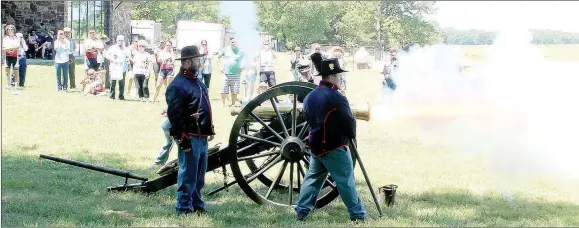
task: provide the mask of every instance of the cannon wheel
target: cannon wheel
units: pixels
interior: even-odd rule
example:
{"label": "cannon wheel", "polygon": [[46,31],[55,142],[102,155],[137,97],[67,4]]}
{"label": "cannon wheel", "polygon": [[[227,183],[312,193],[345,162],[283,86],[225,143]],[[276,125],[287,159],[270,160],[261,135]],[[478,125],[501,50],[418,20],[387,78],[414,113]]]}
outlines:
{"label": "cannon wheel", "polygon": [[[305,141],[306,134],[308,127],[304,120],[299,124],[297,118],[291,115],[292,111],[283,113],[277,110],[277,98],[288,95],[293,95],[292,103],[296,103],[298,98],[303,98],[317,86],[313,84],[301,82],[288,82],[272,87],[248,103],[242,110],[235,120],[230,134],[229,145],[236,145],[240,139],[249,139],[275,145],[273,152],[268,151],[245,157],[239,157],[235,146],[228,146],[228,155],[231,162],[230,166],[233,174],[238,184],[245,194],[258,204],[265,204],[279,206],[293,206],[299,197],[300,177],[302,181],[309,165],[309,157]],[[290,116],[291,125],[285,126],[288,122],[282,121],[284,130],[273,133],[279,135],[283,140],[274,141],[242,135],[248,118],[257,118],[252,114],[255,108],[268,101],[273,107],[279,120],[283,116]],[[316,202],[316,207],[320,208],[327,205],[339,196],[335,183],[330,176],[328,176]],[[257,179],[266,186],[262,189],[258,189],[255,185],[253,187],[249,184]],[[281,188],[286,189],[285,195],[274,197],[271,193]],[[280,181],[289,172],[289,183],[282,185]],[[242,169],[240,161],[245,161],[249,169]],[[257,159],[267,158],[258,168]],[[276,167],[279,169],[274,171],[272,167]],[[268,178],[270,174],[272,179]]]}

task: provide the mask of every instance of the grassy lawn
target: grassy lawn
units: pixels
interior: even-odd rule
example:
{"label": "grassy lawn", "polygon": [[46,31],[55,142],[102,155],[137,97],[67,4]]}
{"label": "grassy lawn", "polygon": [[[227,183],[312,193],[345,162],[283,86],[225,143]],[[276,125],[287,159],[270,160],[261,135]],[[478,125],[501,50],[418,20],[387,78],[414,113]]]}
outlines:
{"label": "grassy lawn", "polygon": [[[29,66],[26,81],[26,88],[21,95],[14,95],[4,90],[2,96],[2,183],[1,188],[2,226],[327,226],[352,226],[345,207],[339,198],[323,209],[314,212],[307,222],[296,222],[292,209],[260,206],[252,201],[236,186],[205,199],[209,210],[215,213],[210,216],[175,217],[174,212],[176,190],[174,186],[148,196],[136,193],[106,193],[106,187],[124,183],[122,178],[40,159],[38,154],[46,154],[130,171],[153,178],[158,167],[152,164],[164,140],[159,112],[165,107],[164,94],[158,103],[111,100],[106,96],[83,96],[80,92],[56,93],[54,66]],[[534,176],[527,181],[519,184],[514,193],[514,200],[510,203],[503,199],[497,179],[484,156],[469,156],[444,145],[426,145],[413,136],[411,123],[402,122],[358,121],[358,140],[359,150],[375,187],[393,183],[398,185],[397,204],[393,207],[383,207],[386,217],[379,218],[359,169],[356,169],[358,189],[368,211],[369,221],[361,226],[579,226],[579,183]],[[349,73],[349,88],[347,96],[352,104],[376,103],[380,85],[380,76],[372,70],[357,70]],[[220,106],[219,88],[222,78],[214,74],[210,90],[217,135],[212,143],[221,142],[226,145],[234,118],[229,113],[229,109]],[[549,58],[579,61],[577,46],[571,48],[547,47]],[[279,82],[290,80],[288,55],[280,55],[277,73]],[[205,192],[222,185],[222,175],[208,172]],[[469,56],[483,56],[480,47],[466,47]],[[169,159],[177,158],[175,148]],[[81,67],[77,67],[77,75],[81,75]]]}

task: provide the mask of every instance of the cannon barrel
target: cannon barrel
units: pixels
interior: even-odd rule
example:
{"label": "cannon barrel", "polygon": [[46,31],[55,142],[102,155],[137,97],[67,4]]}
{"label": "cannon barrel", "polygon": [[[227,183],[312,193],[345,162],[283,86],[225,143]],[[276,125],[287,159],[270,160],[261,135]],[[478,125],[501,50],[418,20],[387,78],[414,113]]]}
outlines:
{"label": "cannon barrel", "polygon": [[[368,104],[364,105],[350,105],[353,115],[355,119],[367,121],[371,120],[371,106]],[[276,115],[274,110],[272,106],[268,105],[261,105],[263,106],[256,107],[253,111],[258,117],[263,118],[274,118]],[[280,112],[283,113],[291,112],[293,108],[292,104],[285,103],[281,103],[276,106]],[[238,115],[242,111],[243,107],[235,107],[231,109],[231,115],[234,116]],[[297,108],[299,111],[303,111],[303,104],[297,104]],[[254,118],[248,117],[252,120]]]}
{"label": "cannon barrel", "polygon": [[139,180],[146,181],[148,180],[148,178],[135,175],[127,171],[120,170],[111,168],[94,165],[82,162],[75,161],[62,158],[55,157],[41,154],[40,157],[41,158],[50,160],[75,166],[93,170],[118,176]]}

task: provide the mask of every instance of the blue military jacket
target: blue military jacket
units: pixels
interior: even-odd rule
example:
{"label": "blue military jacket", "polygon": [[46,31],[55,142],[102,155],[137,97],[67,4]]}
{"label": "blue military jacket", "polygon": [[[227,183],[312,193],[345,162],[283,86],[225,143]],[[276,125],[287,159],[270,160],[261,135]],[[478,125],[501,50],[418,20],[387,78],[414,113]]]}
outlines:
{"label": "blue military jacket", "polygon": [[306,120],[310,127],[309,138],[309,145],[314,156],[319,157],[341,147],[348,145],[348,138],[355,139],[356,123],[346,97],[339,92],[337,86],[326,80],[322,80],[317,88],[308,94],[304,100],[304,109]]}
{"label": "blue military jacket", "polygon": [[212,120],[211,106],[209,101],[207,89],[203,83],[191,72],[181,68],[181,71],[166,89],[167,116],[171,124],[170,135],[180,140],[185,136],[204,136],[215,135]]}

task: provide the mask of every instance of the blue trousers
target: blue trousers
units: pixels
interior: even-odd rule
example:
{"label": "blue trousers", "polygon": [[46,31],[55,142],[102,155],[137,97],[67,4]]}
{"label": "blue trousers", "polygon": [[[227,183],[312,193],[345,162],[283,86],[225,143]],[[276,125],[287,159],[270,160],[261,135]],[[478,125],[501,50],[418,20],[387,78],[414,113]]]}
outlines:
{"label": "blue trousers", "polygon": [[56,63],[56,78],[58,90],[65,90],[67,89],[68,79],[68,72],[69,62],[64,62],[66,63]]}
{"label": "blue trousers", "polygon": [[366,211],[356,191],[356,187],[354,179],[353,164],[351,154],[343,146],[323,156],[318,158],[311,156],[310,166],[304,178],[304,182],[300,190],[300,195],[295,210],[297,214],[305,216],[309,214],[314,208],[317,197],[327,177],[328,173],[332,176],[342,200],[346,206],[351,219],[365,219]]}
{"label": "blue trousers", "polygon": [[20,57],[19,55],[19,86],[23,87],[25,82],[26,73],[27,67],[27,59],[25,55],[21,55]]}
{"label": "blue trousers", "polygon": [[204,203],[201,197],[201,191],[204,185],[207,166],[208,148],[207,137],[196,137],[190,136],[192,148],[189,152],[182,151],[180,147],[178,152],[179,168],[177,184],[177,196],[176,211],[177,213],[190,212],[195,208],[204,208]]}
{"label": "blue trousers", "polygon": [[173,145],[173,140],[171,136],[170,137],[170,132],[169,130],[171,126],[171,124],[169,121],[169,119],[165,117],[163,120],[162,127],[161,127],[163,131],[166,141],[165,145],[162,147],[160,152],[155,162],[158,164],[162,164],[166,163]]}

